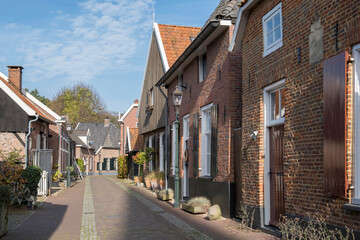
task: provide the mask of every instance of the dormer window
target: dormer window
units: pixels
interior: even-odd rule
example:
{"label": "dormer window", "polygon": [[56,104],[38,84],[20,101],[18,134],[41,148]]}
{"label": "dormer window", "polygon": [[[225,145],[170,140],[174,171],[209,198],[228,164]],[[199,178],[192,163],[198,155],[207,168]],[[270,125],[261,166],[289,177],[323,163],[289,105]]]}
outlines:
{"label": "dormer window", "polygon": [[198,57],[199,61],[199,82],[201,82],[206,79],[207,75],[207,55],[206,53]]}
{"label": "dormer window", "polygon": [[264,57],[274,51],[281,47],[283,43],[282,40],[283,40],[282,27],[282,22],[281,3],[280,3],[276,6],[262,18],[263,26],[264,51],[263,55]]}

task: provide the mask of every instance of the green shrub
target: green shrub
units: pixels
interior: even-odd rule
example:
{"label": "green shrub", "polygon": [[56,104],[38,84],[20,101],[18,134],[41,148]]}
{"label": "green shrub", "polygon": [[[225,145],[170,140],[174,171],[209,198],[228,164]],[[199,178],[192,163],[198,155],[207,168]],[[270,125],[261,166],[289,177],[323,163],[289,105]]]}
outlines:
{"label": "green shrub", "polygon": [[77,163],[81,171],[81,172],[85,172],[85,169],[84,160],[79,158],[77,159]]}
{"label": "green shrub", "polygon": [[0,185],[0,202],[4,202],[8,204],[10,203],[10,195],[11,197],[10,187],[6,185]]}
{"label": "green shrub", "polygon": [[23,177],[26,181],[26,186],[29,190],[31,196],[35,196],[37,195],[38,185],[39,182],[42,174],[42,169],[41,171],[40,167],[31,165],[32,166],[28,166],[23,173]]}
{"label": "green shrub", "polygon": [[26,181],[22,176],[24,171],[23,167],[21,165],[13,164],[7,161],[3,162],[0,162],[0,185],[6,185],[10,188],[11,196],[11,204],[16,204],[20,205],[22,201],[26,196],[27,189],[25,185]]}
{"label": "green shrub", "polygon": [[117,163],[118,165],[118,178],[126,178],[128,174],[127,162],[127,158],[129,158],[124,156],[119,156],[118,159]]}

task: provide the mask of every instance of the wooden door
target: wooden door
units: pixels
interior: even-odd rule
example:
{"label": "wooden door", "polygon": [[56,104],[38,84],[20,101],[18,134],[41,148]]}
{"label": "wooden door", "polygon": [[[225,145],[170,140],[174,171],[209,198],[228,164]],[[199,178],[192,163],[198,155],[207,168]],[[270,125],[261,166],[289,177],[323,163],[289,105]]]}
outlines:
{"label": "wooden door", "polygon": [[280,219],[281,215],[284,215],[284,184],[283,161],[283,145],[284,129],[284,125],[277,125],[269,128],[270,136],[269,134],[270,140],[270,225],[278,226]]}

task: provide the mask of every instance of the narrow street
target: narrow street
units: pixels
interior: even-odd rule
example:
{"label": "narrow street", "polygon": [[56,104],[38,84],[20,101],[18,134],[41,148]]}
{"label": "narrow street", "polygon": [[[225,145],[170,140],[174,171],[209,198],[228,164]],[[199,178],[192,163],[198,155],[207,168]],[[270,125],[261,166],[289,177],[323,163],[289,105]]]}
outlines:
{"label": "narrow street", "polygon": [[218,239],[221,235],[221,239],[274,239],[270,235],[259,233],[245,233],[228,228],[228,220],[220,220],[216,223],[205,220],[200,216],[194,216],[173,207],[166,203],[153,199],[148,191],[131,186],[113,176],[95,176],[79,181],[70,189],[65,189],[56,196],[52,196],[16,229],[10,231],[3,239],[89,239]]}

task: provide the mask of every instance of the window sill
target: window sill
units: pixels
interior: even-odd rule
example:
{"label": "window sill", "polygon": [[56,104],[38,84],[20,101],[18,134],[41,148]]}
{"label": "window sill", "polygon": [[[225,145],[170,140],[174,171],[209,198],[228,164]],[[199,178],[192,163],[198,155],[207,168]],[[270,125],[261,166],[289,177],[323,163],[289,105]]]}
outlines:
{"label": "window sill", "polygon": [[344,209],[353,211],[360,212],[360,205],[354,204],[344,204],[343,207]]}

